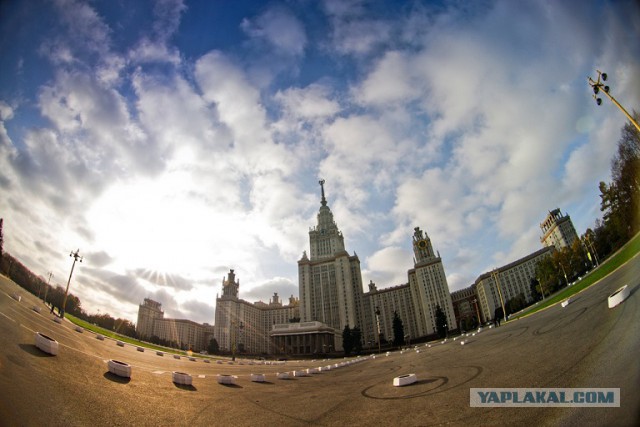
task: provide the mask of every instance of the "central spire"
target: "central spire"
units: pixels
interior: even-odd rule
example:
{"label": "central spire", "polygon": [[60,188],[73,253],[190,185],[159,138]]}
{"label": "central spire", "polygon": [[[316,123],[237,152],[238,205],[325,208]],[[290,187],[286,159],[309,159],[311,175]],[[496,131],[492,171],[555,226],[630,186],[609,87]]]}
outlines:
{"label": "central spire", "polygon": [[324,188],[325,179],[320,179],[319,183],[321,187],[321,202],[322,206],[326,206],[327,204],[325,197]]}

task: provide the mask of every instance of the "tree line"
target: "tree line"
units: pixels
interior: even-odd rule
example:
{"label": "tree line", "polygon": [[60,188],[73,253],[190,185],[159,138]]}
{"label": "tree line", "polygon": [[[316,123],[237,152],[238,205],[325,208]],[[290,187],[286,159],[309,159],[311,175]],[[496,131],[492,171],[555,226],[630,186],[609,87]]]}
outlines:
{"label": "tree line", "polygon": [[[0,271],[21,287],[41,299],[53,309],[61,310],[63,303],[65,290],[61,285],[53,286],[49,284],[41,277],[30,271],[25,265],[8,253],[4,252],[0,260]],[[114,318],[107,313],[91,314],[87,313],[82,307],[80,298],[70,293],[67,296],[65,312],[83,320],[109,330],[134,338],[138,338],[135,328],[135,324],[126,319],[120,318]]]}

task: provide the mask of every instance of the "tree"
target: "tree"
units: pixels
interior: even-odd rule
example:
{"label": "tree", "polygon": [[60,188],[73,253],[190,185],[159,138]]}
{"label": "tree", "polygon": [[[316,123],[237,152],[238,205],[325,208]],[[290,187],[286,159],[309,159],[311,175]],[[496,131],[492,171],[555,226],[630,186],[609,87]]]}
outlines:
{"label": "tree", "polygon": [[[629,123],[623,127],[621,138],[618,143],[617,152],[612,160],[611,167],[612,182],[608,184],[600,182],[601,211],[603,212],[603,221],[613,250],[618,248],[632,237],[640,228],[640,132]],[[634,112],[634,116],[637,121],[639,114]]]}
{"label": "tree", "polygon": [[349,356],[351,354],[353,347],[353,340],[351,334],[351,330],[349,326],[347,324],[343,330],[343,335],[342,339],[343,343],[343,349],[345,356]]}
{"label": "tree", "polygon": [[539,281],[535,278],[531,278],[530,281],[530,293],[534,302],[539,301],[542,297],[542,289],[541,289]]}
{"label": "tree", "polygon": [[526,300],[523,293],[519,293],[519,294],[507,301],[505,305],[506,306],[507,314],[511,314],[519,311],[526,306]]}
{"label": "tree", "polygon": [[217,354],[219,351],[219,345],[216,339],[214,338],[212,338],[209,342],[207,349],[207,350],[209,354]]}
{"label": "tree", "polygon": [[362,335],[360,329],[356,325],[351,331],[352,351],[356,354],[360,354],[362,351]]}
{"label": "tree", "polygon": [[394,336],[393,345],[397,347],[404,345],[404,328],[403,323],[396,311],[394,311],[393,323],[392,324]]}
{"label": "tree", "polygon": [[445,314],[438,304],[436,308],[435,316],[436,328],[437,333],[440,338],[446,338],[448,325],[447,324],[447,318]]}

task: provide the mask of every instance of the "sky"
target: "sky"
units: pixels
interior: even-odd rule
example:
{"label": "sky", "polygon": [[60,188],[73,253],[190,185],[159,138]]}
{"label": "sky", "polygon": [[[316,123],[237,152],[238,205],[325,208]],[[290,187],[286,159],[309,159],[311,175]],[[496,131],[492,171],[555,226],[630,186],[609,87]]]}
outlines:
{"label": "sky", "polygon": [[70,287],[86,311],[136,320],[138,305],[147,297],[162,303],[166,316],[214,324],[215,299],[230,268],[240,280],[240,297],[251,302],[298,295],[297,262],[309,247],[309,228],[315,226],[320,203],[319,179],[325,179],[326,197],[349,253],[359,255],[364,286],[372,280],[380,289],[405,283],[413,261],[411,238],[416,225],[426,231],[441,256],[451,292],[471,285],[480,274],[541,249],[539,223],[556,207],[570,216],[579,235],[600,219],[598,182],[610,180],[610,163],[626,119],[607,99],[597,107],[586,79],[599,69],[608,73],[612,94],[629,110],[640,110],[640,12],[636,1],[371,1],[349,0],[199,1],[175,0],[147,1],[15,0],[0,3],[0,217],[4,218],[4,249],[45,279],[52,272],[51,284],[66,286],[73,260],[67,254],[79,248],[84,262],[76,265]]}

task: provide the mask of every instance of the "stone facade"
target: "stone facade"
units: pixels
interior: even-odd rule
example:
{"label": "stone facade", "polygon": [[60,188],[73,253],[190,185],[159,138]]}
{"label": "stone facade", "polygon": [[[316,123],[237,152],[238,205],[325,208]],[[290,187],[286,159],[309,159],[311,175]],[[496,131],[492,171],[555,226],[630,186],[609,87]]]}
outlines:
{"label": "stone facade", "polygon": [[138,319],[136,326],[136,331],[142,339],[149,339],[154,336],[167,341],[177,343],[181,348],[190,349],[194,351],[200,351],[206,349],[208,343],[205,339],[205,331],[209,325],[206,324],[202,325],[192,321],[184,319],[174,319],[164,318],[164,314],[161,303],[147,298],[145,298],[142,304],[139,306]]}
{"label": "stone facade", "polygon": [[227,278],[223,278],[222,288],[222,295],[216,299],[216,306],[214,330],[214,336],[218,343],[220,350],[233,353],[262,354],[271,354],[275,351],[269,333],[274,324],[282,324],[287,323],[294,319],[299,319],[300,315],[298,299],[291,296],[288,305],[283,305],[276,292],[268,304],[263,302],[251,303],[239,298],[239,280],[236,280],[234,270],[229,271]]}
{"label": "stone facade", "polygon": [[530,282],[532,278],[535,278],[536,264],[543,258],[550,255],[554,249],[553,247],[548,247],[537,251],[525,257],[504,266],[483,274],[478,277],[474,283],[480,306],[481,315],[485,321],[493,319],[496,308],[501,307],[503,303],[506,304],[508,300],[522,294],[528,303],[532,301]]}
{"label": "stone facade", "polygon": [[562,214],[558,208],[550,212],[545,219],[540,225],[543,234],[540,239],[541,243],[546,247],[550,247],[552,246],[559,250],[565,247],[569,247],[578,237],[577,233],[571,221],[570,216]]}

